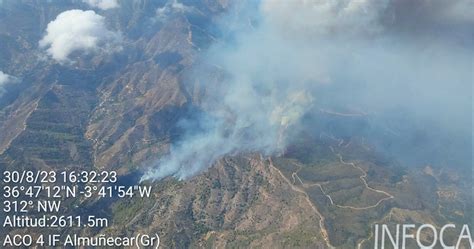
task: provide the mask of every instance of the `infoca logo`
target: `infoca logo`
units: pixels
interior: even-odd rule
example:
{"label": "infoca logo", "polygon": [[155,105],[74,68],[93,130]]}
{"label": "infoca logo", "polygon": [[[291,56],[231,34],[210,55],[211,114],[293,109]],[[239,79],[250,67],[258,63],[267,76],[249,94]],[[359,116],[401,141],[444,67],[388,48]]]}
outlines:
{"label": "infoca logo", "polygon": [[434,248],[455,249],[474,248],[474,244],[469,225],[463,225],[447,224],[441,227],[438,227],[431,224],[389,224],[375,224],[373,233],[374,237],[374,249],[409,249],[413,248],[428,249]]}

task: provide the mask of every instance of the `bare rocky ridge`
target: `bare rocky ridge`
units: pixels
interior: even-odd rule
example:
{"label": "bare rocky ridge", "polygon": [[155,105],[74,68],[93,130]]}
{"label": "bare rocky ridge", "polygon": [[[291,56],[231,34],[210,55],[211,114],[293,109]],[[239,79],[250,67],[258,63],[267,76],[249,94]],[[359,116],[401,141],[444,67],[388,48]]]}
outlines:
{"label": "bare rocky ridge", "polygon": [[[124,220],[122,224],[114,226],[111,230],[128,231],[157,232],[163,236],[163,245],[168,248],[197,247],[204,247],[221,248],[225,247],[278,248],[292,247],[305,248],[313,248],[318,245],[325,246],[319,225],[321,217],[313,211],[313,204],[309,203],[305,195],[294,191],[275,167],[271,166],[270,162],[259,155],[242,155],[222,158],[212,169],[205,173],[185,182],[175,182],[171,179],[158,184],[156,187],[167,186],[156,193],[156,199],[145,204],[133,218]],[[126,206],[134,202],[128,203],[118,203],[113,209],[116,217],[126,217],[125,213],[131,208]]]}
{"label": "bare rocky ridge", "polygon": [[[344,147],[345,143],[338,147],[339,141],[320,140],[315,142],[320,149],[311,152],[326,163],[322,163],[307,161],[303,158],[295,158],[293,152],[289,151],[283,156],[268,158],[261,155],[248,155],[244,154],[224,157],[206,172],[195,177],[188,181],[177,182],[171,178],[155,183],[156,191],[156,199],[148,201],[129,200],[115,203],[112,208],[116,224],[106,232],[132,234],[137,231],[160,234],[165,248],[195,247],[200,248],[316,248],[371,248],[373,244],[373,236],[372,225],[376,223],[397,224],[413,222],[434,224],[438,226],[455,221],[444,216],[453,211],[439,209],[441,213],[437,214],[433,209],[441,208],[441,202],[453,207],[463,199],[439,200],[434,191],[427,192],[422,184],[434,183],[430,176],[395,171],[386,165],[377,164],[370,158],[360,158],[356,160],[341,161],[336,154],[322,154],[327,149]],[[360,170],[351,171],[352,166],[348,162],[360,165],[360,169],[368,173],[362,181]],[[449,186],[438,182],[440,189]],[[428,244],[430,237],[425,235],[424,240]],[[356,141],[351,141],[352,146],[356,146]],[[448,236],[447,240],[455,239]]]}

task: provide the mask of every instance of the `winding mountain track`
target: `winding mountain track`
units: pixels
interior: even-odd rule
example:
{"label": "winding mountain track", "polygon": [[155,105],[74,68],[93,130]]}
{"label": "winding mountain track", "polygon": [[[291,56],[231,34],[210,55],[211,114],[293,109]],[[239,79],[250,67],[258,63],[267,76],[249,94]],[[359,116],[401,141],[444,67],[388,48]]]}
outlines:
{"label": "winding mountain track", "polygon": [[361,117],[368,116],[368,114],[364,112],[352,113],[343,113],[335,111],[319,108],[320,112],[323,113],[331,115],[346,117]]}
{"label": "winding mountain track", "polygon": [[[271,158],[269,158],[270,166],[278,172],[281,176],[290,186],[294,191],[300,193],[304,195],[306,200],[310,205],[313,210],[317,213],[320,218],[319,224],[321,231],[321,233],[326,243],[329,248],[335,248],[330,244],[328,233],[324,225],[325,218],[324,217],[313,203],[307,193],[304,189],[313,186],[318,186],[323,194],[327,197],[332,205],[339,208],[349,209],[356,210],[366,210],[378,207],[382,203],[391,199],[395,198],[393,195],[385,191],[377,189],[370,187],[367,181],[367,173],[361,167],[357,165],[353,162],[347,162],[343,159],[341,154],[336,152],[334,148],[330,146],[331,151],[337,156],[341,164],[350,166],[356,169],[362,173],[359,178],[366,188],[374,192],[382,194],[386,196],[373,205],[362,207],[357,207],[344,205],[340,205],[335,203],[330,195],[325,192],[321,183],[310,183],[312,184],[304,183],[303,180],[298,176],[298,172],[305,166],[297,162],[291,162],[299,168],[291,174],[292,182],[274,165]],[[342,139],[338,139],[329,135],[323,134],[338,142],[338,146],[342,146],[345,141]],[[373,235],[372,234],[367,238],[362,240],[357,244],[357,248],[360,249],[364,243],[368,241]],[[298,181],[302,188],[296,186]]]}
{"label": "winding mountain track", "polygon": [[378,193],[380,193],[386,195],[387,197],[380,200],[374,207],[378,206],[382,201],[394,198],[394,196],[387,192],[382,190],[378,190],[373,188],[369,186],[366,179],[367,175],[367,173],[359,166],[352,162],[345,162],[340,154],[335,152],[335,151],[330,145],[331,150],[339,159],[342,164],[349,165],[356,169],[357,169],[363,174],[359,177],[364,184],[366,188]]}
{"label": "winding mountain track", "polygon": [[304,195],[306,200],[315,213],[320,217],[319,221],[319,225],[321,232],[321,234],[326,244],[330,249],[334,248],[336,247],[332,246],[329,240],[328,232],[327,231],[324,224],[325,220],[324,216],[319,212],[318,208],[314,205],[306,191],[303,190],[294,185],[281,171],[281,170],[274,166],[271,156],[268,160],[269,160],[269,164],[272,169],[276,170],[282,178],[283,179],[288,183],[292,190],[299,193]]}
{"label": "winding mountain track", "polygon": [[299,167],[299,169],[292,173],[293,183],[296,183],[296,178],[305,189],[312,186],[318,186],[322,192],[329,200],[331,204],[339,208],[342,208],[356,210],[365,210],[377,207],[384,201],[394,198],[394,196],[384,191],[375,189],[369,186],[365,179],[367,175],[363,169],[353,163],[348,163],[343,161],[339,154],[336,154],[339,156],[340,162],[346,165],[350,165],[364,173],[360,177],[361,181],[362,181],[366,188],[372,191],[386,195],[387,197],[380,199],[376,204],[364,207],[356,207],[336,204],[333,200],[331,196],[325,192],[321,184],[319,183],[314,183],[310,184],[304,183],[298,175],[298,171],[303,167],[301,164],[294,162],[292,163]]}

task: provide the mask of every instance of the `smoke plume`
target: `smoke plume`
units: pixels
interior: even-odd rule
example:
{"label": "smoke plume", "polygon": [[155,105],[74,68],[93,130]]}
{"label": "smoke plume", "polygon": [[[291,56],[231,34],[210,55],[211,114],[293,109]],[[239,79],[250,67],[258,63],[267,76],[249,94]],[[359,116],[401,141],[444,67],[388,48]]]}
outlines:
{"label": "smoke plume", "polygon": [[[201,104],[207,115],[199,121],[204,128],[201,132],[187,135],[172,147],[169,155],[160,160],[142,179],[158,179],[169,176],[185,179],[212,165],[218,158],[230,153],[256,151],[267,154],[276,154],[283,151],[288,142],[288,130],[311,129],[308,125],[301,125],[301,118],[310,112],[323,108],[335,108],[358,109],[373,117],[372,121],[379,124],[389,122],[383,117],[402,115],[413,122],[417,129],[431,129],[458,137],[471,137],[472,96],[473,20],[473,5],[467,0],[444,1],[404,0],[386,0],[292,1],[264,0],[258,4],[250,3],[235,6],[221,21],[223,36],[203,54],[194,76],[208,91]],[[211,68],[223,74],[218,83],[211,86],[206,85],[217,80],[203,68]]]}

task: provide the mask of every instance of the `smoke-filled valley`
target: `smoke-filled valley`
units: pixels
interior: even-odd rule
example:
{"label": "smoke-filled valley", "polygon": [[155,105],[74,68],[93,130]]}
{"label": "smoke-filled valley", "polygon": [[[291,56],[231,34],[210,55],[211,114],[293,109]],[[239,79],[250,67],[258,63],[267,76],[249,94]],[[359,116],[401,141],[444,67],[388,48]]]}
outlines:
{"label": "smoke-filled valley", "polygon": [[[160,160],[144,179],[172,175],[182,179],[202,171],[225,154],[241,152],[257,151],[268,155],[282,153],[288,142],[288,131],[310,130],[313,125],[324,120],[308,119],[303,126],[301,120],[304,115],[313,116],[318,111],[340,113],[366,117],[366,127],[348,127],[373,140],[381,152],[401,161],[408,166],[422,166],[439,163],[471,168],[472,68],[473,51],[471,44],[474,34],[469,28],[473,21],[468,14],[470,4],[460,0],[447,5],[440,1],[428,4],[421,1],[409,4],[420,6],[419,13],[407,13],[403,1],[343,1],[339,2],[311,1],[298,1],[287,3],[269,0],[256,3],[235,4],[211,29],[217,30],[218,38],[199,56],[197,68],[191,71],[186,84],[195,84],[207,90],[199,103],[206,112],[205,117],[192,121],[206,127],[202,133],[185,136],[172,147],[170,156]],[[407,22],[416,22],[417,18],[427,20],[416,32],[407,27]],[[348,130],[341,124],[332,129],[332,135],[337,137]],[[441,11],[436,17],[431,16],[434,10]],[[444,24],[437,29],[438,22]]]}

